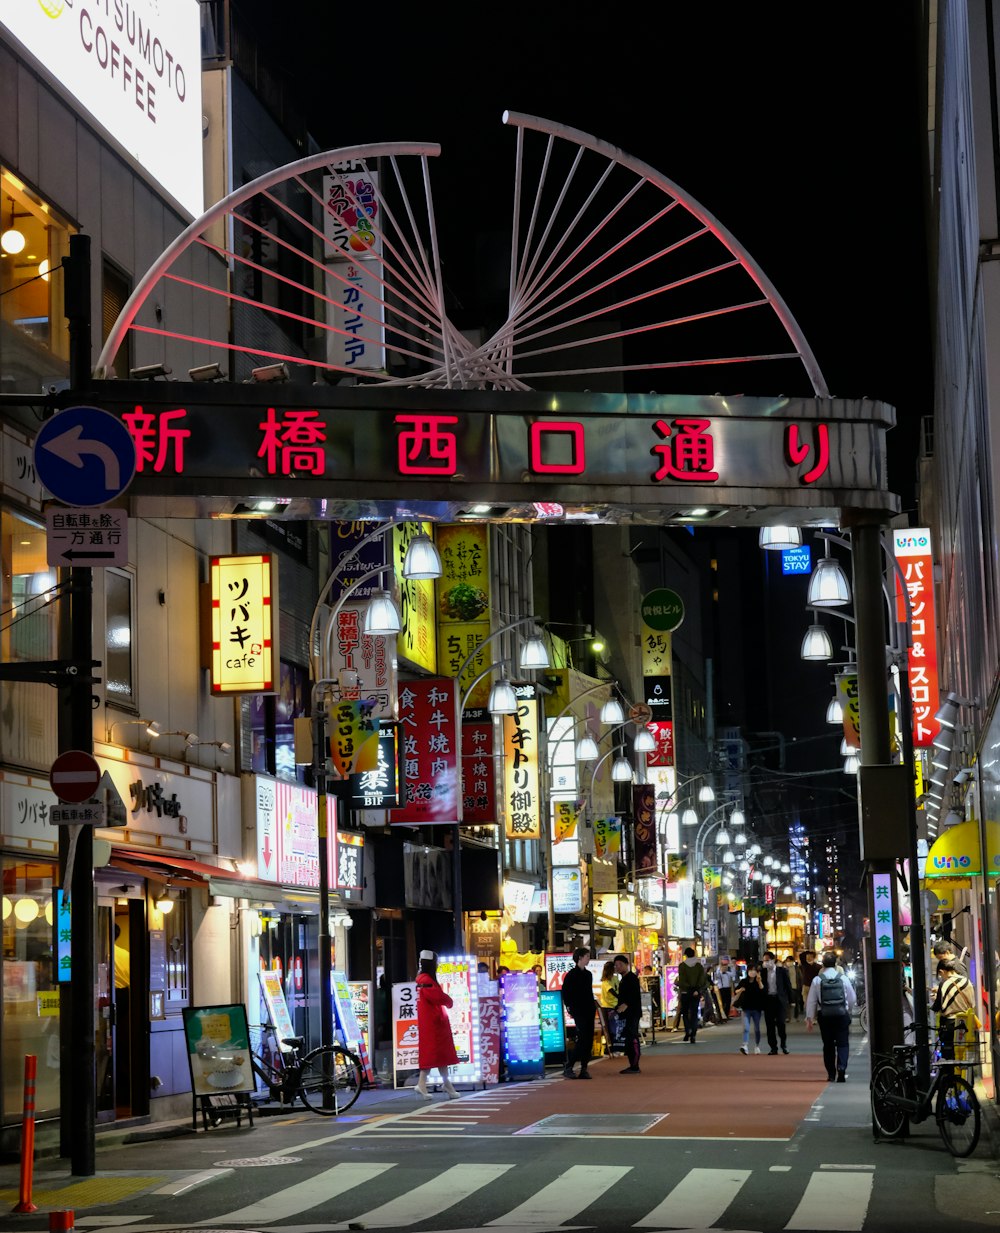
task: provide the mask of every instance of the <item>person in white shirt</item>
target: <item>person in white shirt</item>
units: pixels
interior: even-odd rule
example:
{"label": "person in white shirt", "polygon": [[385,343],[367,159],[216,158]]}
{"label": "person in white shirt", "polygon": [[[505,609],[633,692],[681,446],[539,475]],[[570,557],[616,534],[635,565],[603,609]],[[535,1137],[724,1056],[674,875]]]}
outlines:
{"label": "person in white shirt", "polygon": [[722,1002],[724,1019],[729,1019],[733,992],[736,981],[736,976],[728,955],[723,954],[719,957],[719,962],[713,973],[713,983],[719,991]]}

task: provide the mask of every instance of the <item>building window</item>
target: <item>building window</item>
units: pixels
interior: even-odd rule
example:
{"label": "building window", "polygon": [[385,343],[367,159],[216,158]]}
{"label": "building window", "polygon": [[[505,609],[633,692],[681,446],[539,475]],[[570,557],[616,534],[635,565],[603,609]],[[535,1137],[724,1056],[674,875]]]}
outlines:
{"label": "building window", "polygon": [[4,615],[0,628],[0,658],[5,661],[51,660],[55,651],[56,574],[46,563],[46,529],[12,511],[4,510],[0,514],[0,560],[2,564],[2,580],[0,584],[0,602]]}
{"label": "building window", "polygon": [[37,1057],[36,1106],[39,1112],[59,1108],[59,1000],[53,961],[53,924],[52,889],[55,864],[30,857],[3,857],[2,878],[2,1014],[0,1021],[0,1069],[2,1073],[2,1114],[4,1124],[20,1119],[23,1091],[23,1058],[27,1053]]}
{"label": "building window", "polygon": [[135,706],[133,615],[133,576],[128,572],[110,568],[105,571],[106,609],[106,690],[109,701],[130,708]]}
{"label": "building window", "polygon": [[[104,259],[102,266],[102,342],[106,342],[111,331],[131,293],[131,283],[127,276],[108,260]],[[119,379],[128,379],[131,365],[131,333],[117,350],[112,365],[112,374]]]}
{"label": "building window", "polygon": [[62,263],[69,250],[69,239],[73,228],[11,172],[0,169],[0,371],[7,389],[37,391],[39,383],[68,376],[69,336],[63,309],[64,301]]}

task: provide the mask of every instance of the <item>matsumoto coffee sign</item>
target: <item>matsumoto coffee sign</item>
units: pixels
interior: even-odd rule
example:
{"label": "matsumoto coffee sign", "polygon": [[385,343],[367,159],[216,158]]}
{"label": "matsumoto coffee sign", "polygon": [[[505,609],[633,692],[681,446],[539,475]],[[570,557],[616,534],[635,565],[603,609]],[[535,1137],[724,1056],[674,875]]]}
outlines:
{"label": "matsumoto coffee sign", "polygon": [[111,382],[94,386],[92,400],[122,419],[136,441],[137,469],[130,495],[143,497],[276,497],[313,502],[313,516],[336,517],[336,508],[359,507],[383,497],[426,504],[426,517],[448,518],[468,504],[528,504],[528,516],[554,516],[579,506],[638,511],[656,517],[673,508],[677,517],[705,506],[742,507],[750,524],[767,520],[767,511],[805,509],[818,515],[845,507],[890,513],[899,503],[887,490],[885,433],[896,422],[893,408],[866,400],[440,391],[364,388]]}

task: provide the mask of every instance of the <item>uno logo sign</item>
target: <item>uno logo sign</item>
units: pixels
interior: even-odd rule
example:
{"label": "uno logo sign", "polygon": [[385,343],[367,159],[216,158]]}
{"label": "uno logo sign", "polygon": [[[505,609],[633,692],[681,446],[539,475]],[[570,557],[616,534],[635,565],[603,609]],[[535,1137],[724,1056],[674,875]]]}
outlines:
{"label": "uno logo sign", "polygon": [[935,857],[933,862],[935,869],[945,871],[957,869],[968,869],[971,865],[971,858],[965,854],[957,857],[947,856],[943,856]]}

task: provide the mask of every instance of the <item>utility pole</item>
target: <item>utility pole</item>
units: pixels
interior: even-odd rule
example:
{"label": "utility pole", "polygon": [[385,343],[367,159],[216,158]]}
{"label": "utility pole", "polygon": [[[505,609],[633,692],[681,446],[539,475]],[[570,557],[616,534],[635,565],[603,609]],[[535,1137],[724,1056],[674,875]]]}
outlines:
{"label": "utility pole", "polygon": [[[69,893],[72,964],[68,1007],[62,998],[60,1005],[61,1108],[60,1152],[70,1157],[73,1175],[90,1176],[95,1174],[96,1058],[94,975],[95,963],[93,863],[93,832],[90,826],[80,826],[74,858]],[[91,322],[90,237],[79,233],[70,237],[70,255],[63,261],[65,309],[69,330],[70,352],[70,385],[74,393],[86,394],[91,380]],[[60,659],[81,664],[92,663],[92,570],[88,567],[62,568],[60,582],[68,582],[60,598],[58,631]],[[92,678],[85,672],[82,680],[71,676],[59,690],[58,741],[60,753],[72,749],[93,753]],[[60,829],[60,878],[65,878],[69,828]]]}

